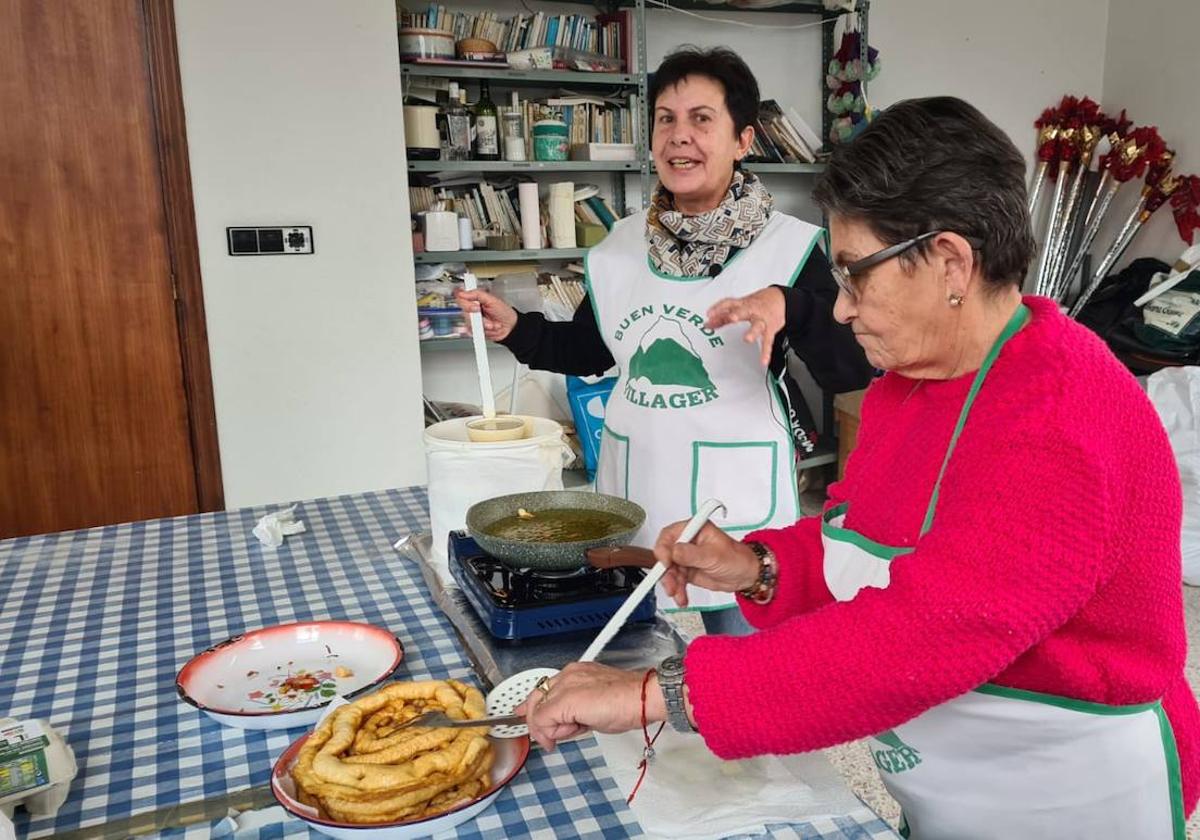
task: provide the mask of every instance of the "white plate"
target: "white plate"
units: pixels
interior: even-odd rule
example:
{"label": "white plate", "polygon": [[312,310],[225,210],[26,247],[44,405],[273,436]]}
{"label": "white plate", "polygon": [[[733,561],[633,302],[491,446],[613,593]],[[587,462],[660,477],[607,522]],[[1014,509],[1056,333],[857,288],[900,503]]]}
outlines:
{"label": "white plate", "polygon": [[[490,691],[486,698],[486,709],[488,716],[506,716],[512,714],[513,710],[525,700],[534,689],[541,678],[549,678],[560,672],[556,669],[550,668],[535,668],[522,671],[507,678]],[[491,727],[490,734],[497,738],[513,738],[528,736],[528,726],[524,724]]]}
{"label": "white plate", "polygon": [[278,729],[313,725],[333,696],[353,696],[379,684],[397,669],[405,653],[399,640],[388,631],[370,624],[340,621],[316,621],[281,625],[247,632],[220,643],[193,657],[178,673],[176,685],[180,698],[224,725],[248,729]]}
{"label": "white plate", "polygon": [[530,748],[529,738],[514,739],[491,739],[496,758],[492,769],[493,786],[476,799],[464,803],[453,810],[431,818],[376,825],[368,825],[344,823],[321,818],[315,808],[298,801],[291,772],[301,748],[311,733],[291,744],[275,764],[271,778],[272,793],[283,808],[321,834],[341,840],[403,840],[425,837],[453,828],[473,818],[494,802],[504,787],[519,771],[527,759]]}

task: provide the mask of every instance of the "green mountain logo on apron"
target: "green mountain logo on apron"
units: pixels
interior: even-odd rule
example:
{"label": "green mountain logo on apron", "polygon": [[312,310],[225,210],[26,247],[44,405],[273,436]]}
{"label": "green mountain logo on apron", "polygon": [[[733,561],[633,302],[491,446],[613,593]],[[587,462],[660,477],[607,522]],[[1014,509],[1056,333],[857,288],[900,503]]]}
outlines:
{"label": "green mountain logo on apron", "polygon": [[[900,773],[912,769],[923,762],[918,751],[904,743],[894,731],[890,730],[874,737],[871,747],[871,754],[875,764],[881,771],[889,773]],[[885,749],[877,749],[877,745],[883,745]]]}
{"label": "green mountain logo on apron", "polygon": [[663,409],[684,408],[704,404],[717,398],[717,390],[708,373],[701,358],[686,335],[682,322],[661,315],[640,338],[638,348],[630,359],[625,395],[629,401],[647,408]]}

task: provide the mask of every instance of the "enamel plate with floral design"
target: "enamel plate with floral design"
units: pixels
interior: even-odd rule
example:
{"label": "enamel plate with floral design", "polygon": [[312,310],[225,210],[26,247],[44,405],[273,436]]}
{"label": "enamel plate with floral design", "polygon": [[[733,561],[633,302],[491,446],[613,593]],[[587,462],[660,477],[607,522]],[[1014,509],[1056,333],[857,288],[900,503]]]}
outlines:
{"label": "enamel plate with floral design", "polygon": [[176,685],[180,698],[223,724],[244,729],[280,729],[313,725],[333,696],[351,697],[377,686],[395,671],[405,654],[401,643],[392,633],[370,624],[340,621],[316,621],[281,625],[246,632],[219,643],[193,657],[178,673]]}

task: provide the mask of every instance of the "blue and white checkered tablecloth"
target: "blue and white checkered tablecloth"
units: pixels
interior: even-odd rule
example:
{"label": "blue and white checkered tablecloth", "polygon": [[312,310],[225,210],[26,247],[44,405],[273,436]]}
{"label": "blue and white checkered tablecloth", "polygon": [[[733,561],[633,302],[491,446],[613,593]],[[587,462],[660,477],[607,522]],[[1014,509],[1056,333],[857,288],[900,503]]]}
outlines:
{"label": "blue and white checkered tablecloth", "polygon": [[[15,820],[19,837],[44,837],[267,784],[273,761],[304,729],[269,732],[225,728],[178,700],[173,683],[179,668],[199,650],[245,630],[286,622],[330,618],[365,621],[387,628],[403,640],[406,654],[397,678],[468,677],[472,671],[450,624],[427,596],[419,572],[390,547],[399,536],[428,528],[424,490],[410,488],[303,502],[295,512],[308,528],[274,551],[260,546],[250,532],[267,508],[252,508],[0,541],[0,717],[44,718],[66,735],[80,767],[69,797],[55,819],[31,819],[19,808]],[[534,750],[527,765],[491,808],[450,837],[623,837],[641,833],[592,740],[587,738],[548,755]],[[896,836],[865,807],[855,814],[772,831],[776,837],[867,838]],[[308,836],[307,827],[294,820],[259,829],[250,836],[261,838]],[[165,831],[163,837],[206,836],[208,828]]]}

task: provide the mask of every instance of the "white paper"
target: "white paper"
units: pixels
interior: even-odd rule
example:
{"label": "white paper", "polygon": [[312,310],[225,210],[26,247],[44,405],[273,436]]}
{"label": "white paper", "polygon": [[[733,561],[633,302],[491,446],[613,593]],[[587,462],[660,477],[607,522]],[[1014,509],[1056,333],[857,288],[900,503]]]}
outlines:
{"label": "white paper", "polygon": [[518,185],[518,201],[522,235],[523,247],[527,249],[538,249],[542,247],[541,240],[540,213],[538,195],[538,184],[533,182],[523,182]]}
{"label": "white paper", "polygon": [[254,535],[265,547],[276,548],[282,545],[286,536],[304,532],[306,528],[304,523],[295,519],[295,504],[285,510],[265,515],[259,519],[253,530]]}
{"label": "white paper", "polygon": [[[647,838],[688,838],[692,840],[712,840],[738,834],[765,834],[765,825],[807,821],[820,816],[845,815],[862,807],[823,753],[817,752],[791,756],[763,756],[749,760],[725,762],[711,753],[700,736],[675,732],[668,724],[654,744],[655,756],[631,806]],[[606,762],[623,795],[627,797],[637,779],[644,741],[640,730],[619,735],[596,735]]]}

